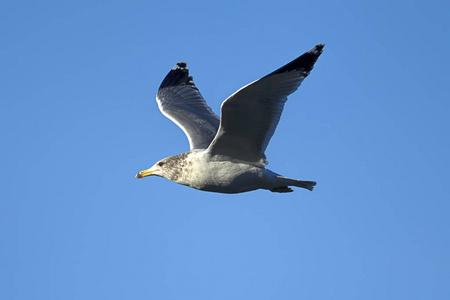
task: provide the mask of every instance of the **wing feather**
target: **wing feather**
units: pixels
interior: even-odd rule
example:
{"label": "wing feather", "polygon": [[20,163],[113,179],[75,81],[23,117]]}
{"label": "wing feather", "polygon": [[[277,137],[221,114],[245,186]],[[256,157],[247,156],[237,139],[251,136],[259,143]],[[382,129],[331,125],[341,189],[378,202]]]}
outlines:
{"label": "wing feather", "polygon": [[208,149],[211,156],[219,161],[223,159],[241,161],[260,166],[268,164],[264,153],[280,119],[288,95],[297,90],[301,83],[309,74],[318,58],[322,52],[323,44],[319,44],[301,56],[275,71],[241,88],[222,103],[220,125],[216,135]]}
{"label": "wing feather", "polygon": [[210,108],[195,85],[187,67],[185,62],[179,62],[167,75],[162,82],[157,94],[156,98],[160,111],[182,129],[186,135],[189,141],[190,149],[205,149],[209,146],[215,135],[219,126],[219,118]]}

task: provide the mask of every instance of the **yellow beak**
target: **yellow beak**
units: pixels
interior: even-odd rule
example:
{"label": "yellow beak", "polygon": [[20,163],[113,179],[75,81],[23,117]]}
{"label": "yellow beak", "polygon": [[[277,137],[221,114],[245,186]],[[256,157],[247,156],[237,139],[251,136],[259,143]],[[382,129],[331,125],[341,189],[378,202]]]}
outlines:
{"label": "yellow beak", "polygon": [[153,174],[154,172],[154,170],[147,169],[147,170],[140,171],[135,177],[137,178],[141,178],[149,176]]}

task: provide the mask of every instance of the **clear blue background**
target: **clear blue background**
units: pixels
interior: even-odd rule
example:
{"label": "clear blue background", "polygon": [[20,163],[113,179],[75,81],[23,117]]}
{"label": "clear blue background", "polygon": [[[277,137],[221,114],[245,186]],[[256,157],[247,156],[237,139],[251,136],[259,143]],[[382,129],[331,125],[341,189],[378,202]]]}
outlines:
{"label": "clear blue background", "polygon": [[[242,1],[10,1],[3,4],[0,14],[1,161],[0,244],[0,299],[448,299],[450,292],[449,155],[450,151],[449,54],[449,1]],[[133,175],[164,157],[188,151],[188,142],[182,131],[159,112],[154,97],[162,79],[177,61],[187,61],[197,86],[217,114],[222,101],[240,87],[272,71],[319,43],[327,43],[315,68],[297,92],[290,97],[280,123],[266,153],[272,170],[291,177],[319,182],[313,193],[299,188],[287,195],[261,191],[230,195],[202,192],[155,177],[136,180]]]}

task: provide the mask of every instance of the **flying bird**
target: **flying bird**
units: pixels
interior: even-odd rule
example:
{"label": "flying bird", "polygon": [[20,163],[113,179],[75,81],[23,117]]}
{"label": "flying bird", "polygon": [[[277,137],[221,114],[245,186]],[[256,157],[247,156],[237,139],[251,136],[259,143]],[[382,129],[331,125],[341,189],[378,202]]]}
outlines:
{"label": "flying bird", "polygon": [[309,74],[322,51],[324,44],[319,44],[289,63],[269,74],[243,87],[227,98],[221,105],[221,118],[217,116],[206,103],[200,92],[194,83],[185,62],[179,62],[174,66],[161,83],[156,98],[160,111],[182,129],[188,138],[190,151],[162,159],[149,168],[138,173],[135,178],[141,178],[152,175],[163,177],[174,182],[200,190],[223,193],[238,193],[261,189],[282,193],[292,192],[291,186],[301,187],[312,191],[317,182],[292,179],[280,175],[266,168],[267,163],[265,151],[280,119],[288,95],[296,91],[302,82]]}

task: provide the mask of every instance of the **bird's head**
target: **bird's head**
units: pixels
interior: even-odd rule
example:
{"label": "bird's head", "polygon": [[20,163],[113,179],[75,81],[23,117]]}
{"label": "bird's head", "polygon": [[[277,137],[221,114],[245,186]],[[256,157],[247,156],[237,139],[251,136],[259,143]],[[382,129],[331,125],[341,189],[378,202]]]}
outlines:
{"label": "bird's head", "polygon": [[185,153],[164,158],[160,160],[156,163],[150,168],[142,171],[137,174],[135,178],[141,178],[153,175],[159,176],[170,180],[176,182],[180,183],[180,181],[188,170],[190,163],[186,158],[190,155],[190,151]]}
{"label": "bird's head", "polygon": [[141,178],[153,175],[164,177],[166,161],[165,163],[164,159],[159,161],[150,168],[139,172],[140,173],[136,174],[136,178]]}

